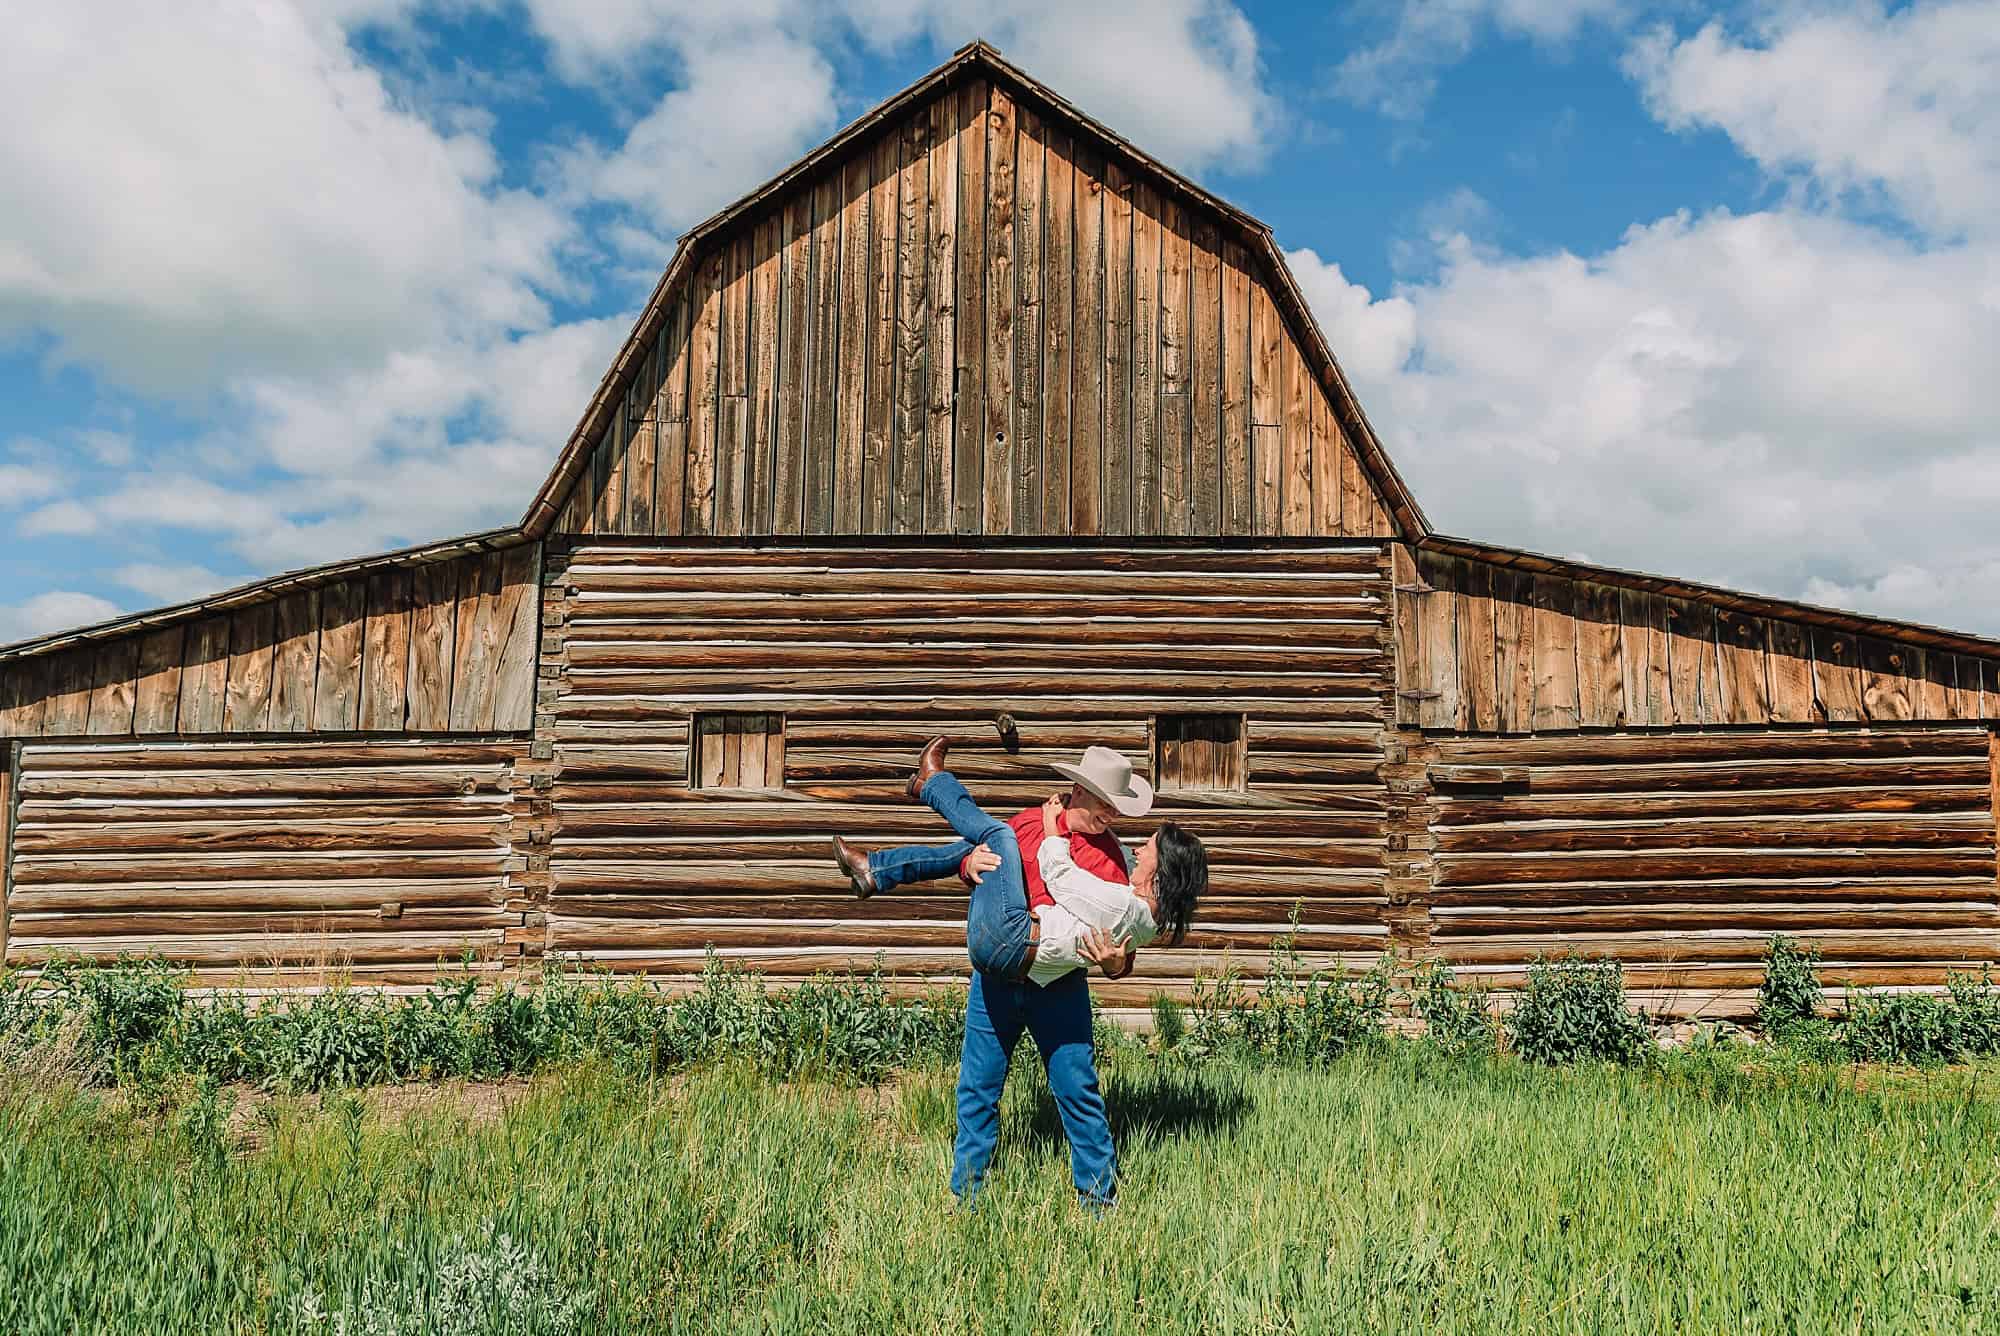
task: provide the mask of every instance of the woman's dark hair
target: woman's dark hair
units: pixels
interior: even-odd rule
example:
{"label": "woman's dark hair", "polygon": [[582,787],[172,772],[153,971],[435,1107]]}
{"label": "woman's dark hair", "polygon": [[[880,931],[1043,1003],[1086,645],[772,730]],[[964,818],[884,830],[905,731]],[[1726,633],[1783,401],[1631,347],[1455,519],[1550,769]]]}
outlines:
{"label": "woman's dark hair", "polygon": [[1157,865],[1155,888],[1159,912],[1157,927],[1169,946],[1178,946],[1186,934],[1196,906],[1208,883],[1208,863],[1205,848],[1200,840],[1173,821],[1165,821],[1157,828]]}

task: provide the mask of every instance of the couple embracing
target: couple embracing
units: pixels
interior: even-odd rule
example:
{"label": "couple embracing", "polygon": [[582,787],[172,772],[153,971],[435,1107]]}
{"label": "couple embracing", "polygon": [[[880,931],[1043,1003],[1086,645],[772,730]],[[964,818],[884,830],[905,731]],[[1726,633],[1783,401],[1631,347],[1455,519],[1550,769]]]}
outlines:
{"label": "couple embracing", "polygon": [[952,843],[862,852],[835,836],[834,857],[861,898],[956,873],[971,886],[967,918],[968,951],[975,971],[968,999],[957,1095],[957,1128],[951,1189],[969,1204],[981,1185],[997,1139],[1001,1096],[1011,1054],[1025,1029],[1041,1054],[1070,1147],[1073,1182],[1086,1207],[1108,1206],[1116,1195],[1116,1156],[1095,1068],[1087,968],[1094,965],[1110,980],[1130,974],[1137,950],[1155,941],[1179,945],[1207,883],[1207,859],[1200,841],[1173,822],[1163,822],[1133,856],[1116,838],[1115,824],[1150,812],[1153,790],[1122,755],[1106,747],[1088,747],[1077,765],[1054,765],[1071,789],[1004,821],[985,813],[946,766],[947,739],[938,736],[922,750],[908,793],[934,810],[960,838]]}

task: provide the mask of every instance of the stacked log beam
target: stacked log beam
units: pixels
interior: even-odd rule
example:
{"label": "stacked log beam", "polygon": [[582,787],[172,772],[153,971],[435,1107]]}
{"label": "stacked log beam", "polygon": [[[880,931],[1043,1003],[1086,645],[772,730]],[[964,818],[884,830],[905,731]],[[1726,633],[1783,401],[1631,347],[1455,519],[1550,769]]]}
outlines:
{"label": "stacked log beam", "polygon": [[525,742],[362,739],[339,742],[29,744],[21,749],[5,958],[9,965],[38,964],[62,953],[103,960],[153,954],[219,977],[315,978],[350,970],[358,978],[422,978],[470,953],[476,962],[497,968],[525,920],[510,896],[516,777]]}
{"label": "stacked log beam", "polygon": [[1985,729],[1947,728],[1587,735],[1558,738],[1433,740],[1431,945],[1466,973],[1499,989],[1517,985],[1532,958],[1575,950],[1623,959],[1631,986],[1672,1011],[1740,1014],[1752,1007],[1768,938],[1784,932],[1821,948],[1824,978],[1832,986],[1937,986],[1949,971],[2000,962],[2000,886],[1996,886],[1992,742]]}

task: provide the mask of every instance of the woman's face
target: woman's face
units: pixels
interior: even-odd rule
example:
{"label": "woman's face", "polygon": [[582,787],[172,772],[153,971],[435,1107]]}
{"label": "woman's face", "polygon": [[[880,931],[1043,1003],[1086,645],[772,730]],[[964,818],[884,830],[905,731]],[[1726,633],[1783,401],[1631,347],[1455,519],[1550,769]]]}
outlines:
{"label": "woman's face", "polygon": [[1140,885],[1151,883],[1157,871],[1158,861],[1158,835],[1156,831],[1139,849],[1133,873],[1133,883]]}

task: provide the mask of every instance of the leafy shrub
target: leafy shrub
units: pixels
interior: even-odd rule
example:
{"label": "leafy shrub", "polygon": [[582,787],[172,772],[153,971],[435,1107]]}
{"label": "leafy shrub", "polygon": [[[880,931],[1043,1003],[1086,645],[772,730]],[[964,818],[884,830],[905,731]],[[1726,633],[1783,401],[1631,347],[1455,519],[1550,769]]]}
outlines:
{"label": "leafy shrub", "polygon": [[589,1055],[650,1072],[729,1057],[778,1075],[813,1074],[874,1082],[896,1067],[941,1060],[956,1052],[963,1029],[956,999],[936,996],[913,1002],[892,999],[882,975],[817,977],[788,992],[768,992],[762,980],[710,958],[698,990],[678,999],[650,981],[567,974],[552,964],[538,988],[486,988],[471,974],[444,977],[418,994],[396,997],[344,988],[282,996],[255,1006],[236,993],[195,1000],[185,992],[186,971],[155,961],[92,967],[69,961],[34,975],[0,975],[0,1035],[11,1045],[42,1043],[67,1025],[77,1029],[99,1075],[163,1098],[171,1077],[184,1072],[220,1082],[248,1081],[279,1089],[311,1091],[417,1079],[480,1078],[526,1072]]}
{"label": "leafy shrub", "polygon": [[1765,976],[1759,988],[1756,1016],[1760,1026],[1769,1036],[1781,1039],[1800,1025],[1816,1021],[1825,994],[1818,976],[1820,953],[1816,946],[1802,948],[1794,938],[1776,934],[1768,943],[1765,958]]}
{"label": "leafy shrub", "polygon": [[1851,995],[1840,1029],[1842,1045],[1852,1060],[1931,1065],[2000,1054],[2000,999],[1986,970],[1976,977],[1960,973],[1948,974],[1946,994],[1913,993],[1887,994],[1860,992]]}
{"label": "leafy shrub", "polygon": [[1227,966],[1219,976],[1197,978],[1190,1010],[1191,1026],[1182,1046],[1193,1056],[1231,1052],[1284,1061],[1325,1061],[1384,1038],[1393,989],[1393,961],[1386,956],[1364,975],[1346,970],[1304,972],[1295,944],[1299,907],[1294,905],[1291,930],[1272,945],[1262,989],[1252,996],[1235,970]]}
{"label": "leafy shrub", "polygon": [[1538,958],[1530,967],[1526,983],[1508,1020],[1507,1031],[1511,1049],[1528,1061],[1549,1065],[1589,1060],[1632,1062],[1651,1051],[1651,1035],[1643,1019],[1628,1009],[1624,992],[1622,966],[1613,959],[1587,960],[1575,954],[1553,961]]}
{"label": "leafy shrub", "polygon": [[1441,961],[1432,961],[1418,973],[1412,995],[1412,1007],[1425,1023],[1425,1041],[1450,1054],[1491,1054],[1497,1049],[1498,1033],[1484,989],[1454,989],[1454,972]]}
{"label": "leafy shrub", "polygon": [[1170,1052],[1177,1048],[1187,1033],[1185,1009],[1176,999],[1163,995],[1155,997],[1152,1003],[1153,1031],[1154,1042],[1161,1051]]}

